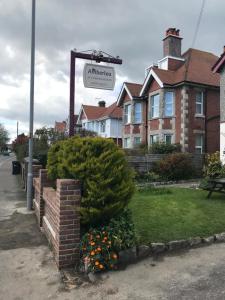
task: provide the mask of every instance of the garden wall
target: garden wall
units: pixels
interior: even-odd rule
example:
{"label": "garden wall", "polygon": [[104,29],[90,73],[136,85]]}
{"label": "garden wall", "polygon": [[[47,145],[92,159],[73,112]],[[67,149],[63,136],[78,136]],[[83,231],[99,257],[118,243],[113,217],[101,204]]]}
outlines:
{"label": "garden wall", "polygon": [[56,182],[56,189],[53,188],[53,184],[47,177],[47,170],[40,170],[39,177],[33,179],[35,192],[34,205],[35,212],[38,220],[39,225],[42,229],[52,247],[56,263],[59,269],[66,267],[74,267],[75,264],[79,263],[80,255],[79,251],[80,237],[80,225],[79,210],[81,197],[80,184],[78,180],[66,179],[58,179]]}
{"label": "garden wall", "polygon": [[[148,172],[152,170],[153,166],[154,163],[160,160],[168,154],[135,154],[135,152],[129,152],[131,153],[127,153],[127,159],[131,167],[132,167],[139,173],[143,174]],[[196,174],[197,176],[201,176],[202,174],[202,170],[204,161],[204,157],[203,155],[195,154],[190,154],[190,162],[195,169],[196,170]]]}

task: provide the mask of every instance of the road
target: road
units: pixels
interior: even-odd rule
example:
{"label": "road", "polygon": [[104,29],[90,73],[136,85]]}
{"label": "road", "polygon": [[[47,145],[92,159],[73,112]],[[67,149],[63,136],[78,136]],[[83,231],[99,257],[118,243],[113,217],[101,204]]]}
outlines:
{"label": "road", "polygon": [[76,289],[66,290],[60,278],[60,274],[57,270],[46,240],[38,229],[34,214],[26,212],[26,195],[21,189],[19,183],[19,176],[11,176],[11,162],[14,158],[0,157],[0,300],[43,300],[47,299],[74,300],[84,300],[88,299],[95,300],[162,300],[166,299],[173,300],[221,300],[225,299],[225,244],[214,244],[210,246],[153,258],[149,258],[130,266],[126,270],[106,273],[102,281],[93,284],[84,282],[82,286]]}

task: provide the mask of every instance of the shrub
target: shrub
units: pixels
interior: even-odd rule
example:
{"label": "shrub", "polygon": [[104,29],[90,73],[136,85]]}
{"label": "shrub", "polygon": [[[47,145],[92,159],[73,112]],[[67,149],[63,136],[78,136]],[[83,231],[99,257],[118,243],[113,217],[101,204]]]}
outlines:
{"label": "shrub", "polygon": [[168,180],[173,180],[186,179],[191,178],[194,174],[194,170],[190,159],[190,155],[185,153],[175,153],[167,156],[156,163],[154,167],[154,171],[162,177],[163,179]]}
{"label": "shrub", "polygon": [[207,154],[206,156],[205,163],[203,171],[205,177],[213,178],[217,178],[222,177],[225,175],[225,168],[220,160],[220,154],[218,151],[212,154]]}
{"label": "shrub", "polygon": [[179,144],[169,144],[162,142],[155,142],[157,143],[153,143],[149,149],[149,152],[153,154],[167,154],[171,153],[180,152],[181,150],[181,145]]}
{"label": "shrub", "polygon": [[134,191],[133,174],[127,163],[124,152],[116,146],[112,140],[96,137],[89,137],[83,138],[75,137],[64,141],[58,142],[56,146],[50,148],[47,165],[49,178],[54,180],[57,178],[74,178],[80,180],[82,187],[82,196],[80,212],[81,216],[81,224],[96,225],[111,219],[123,210],[127,205]]}
{"label": "shrub", "polygon": [[125,210],[122,214],[111,220],[107,226],[101,226],[97,228],[91,228],[83,237],[81,241],[81,262],[87,272],[96,272],[104,270],[116,269],[118,261],[118,254],[120,250],[123,250],[133,246],[135,243],[134,225],[133,224],[130,211]]}
{"label": "shrub", "polygon": [[136,172],[135,177],[135,179],[136,181],[141,183],[142,182],[155,182],[160,180],[160,176],[156,173],[152,171],[150,171],[148,172],[143,174]]}

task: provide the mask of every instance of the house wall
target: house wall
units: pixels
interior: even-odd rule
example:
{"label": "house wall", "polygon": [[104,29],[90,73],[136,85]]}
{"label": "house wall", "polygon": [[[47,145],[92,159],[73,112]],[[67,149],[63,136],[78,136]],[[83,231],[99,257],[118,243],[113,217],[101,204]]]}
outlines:
{"label": "house wall", "polygon": [[[135,138],[137,137],[141,139],[141,143],[146,143],[146,117],[147,103],[143,101],[136,100],[130,99],[127,93],[126,93],[124,97],[123,109],[123,113],[124,113],[126,104],[127,105],[131,105],[131,123],[129,124],[125,124],[124,121],[124,114],[123,117],[123,121],[121,125],[122,134],[123,142],[123,148],[124,146],[124,139],[126,138],[130,138],[130,140],[131,148],[135,147]],[[135,122],[134,124],[134,107],[135,103],[137,103],[140,102],[142,106],[142,118],[141,123],[136,124]]]}
{"label": "house wall", "polygon": [[220,158],[224,165],[225,163],[225,67],[223,67],[220,73]]}
{"label": "house wall", "polygon": [[[195,152],[195,139],[197,134],[202,134],[204,138],[203,152],[212,153],[219,150],[219,145],[220,139],[219,134],[219,89],[205,88],[200,87],[189,87],[188,92],[188,123],[187,142],[187,152]],[[201,90],[204,94],[203,98],[204,100],[204,111],[203,116],[196,115],[196,93]]]}
{"label": "house wall", "polygon": [[114,119],[110,119],[111,124],[110,129],[110,137],[115,138],[122,138],[122,120]]}
{"label": "house wall", "polygon": [[[186,85],[185,86],[167,89],[157,89],[158,85],[154,79],[149,88],[148,94],[149,98],[145,104],[145,108],[148,109],[147,133],[148,145],[150,145],[150,135],[159,135],[159,140],[164,142],[164,134],[172,134],[172,143],[181,143],[183,152],[188,152],[195,153],[196,134],[202,134],[204,142],[203,148],[203,152],[212,153],[219,150],[219,118],[218,120],[219,112],[219,91],[217,88]],[[164,91],[174,91],[174,115],[171,117],[164,117]],[[160,94],[160,101],[159,118],[149,119],[149,112],[151,108],[151,95]],[[196,93],[202,90],[204,97],[204,114],[201,116],[196,114]],[[125,127],[125,132],[130,134],[131,140],[134,133],[132,130]],[[225,89],[225,82],[224,84],[224,91]],[[146,130],[144,135],[146,135]]]}

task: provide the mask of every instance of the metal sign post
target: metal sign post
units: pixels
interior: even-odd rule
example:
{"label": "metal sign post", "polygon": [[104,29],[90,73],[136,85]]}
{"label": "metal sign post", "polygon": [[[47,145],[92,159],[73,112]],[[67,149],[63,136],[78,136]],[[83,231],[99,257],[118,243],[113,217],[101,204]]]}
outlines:
{"label": "metal sign post", "polygon": [[107,56],[103,56],[103,52],[92,51],[92,53],[90,54],[82,52],[76,52],[76,50],[72,50],[71,52],[70,71],[70,98],[69,119],[69,137],[74,136],[74,118],[75,98],[75,68],[76,58],[88,60],[95,61],[98,63],[103,62],[114,64],[122,64],[122,60],[118,57],[114,57],[109,55],[105,53]]}

